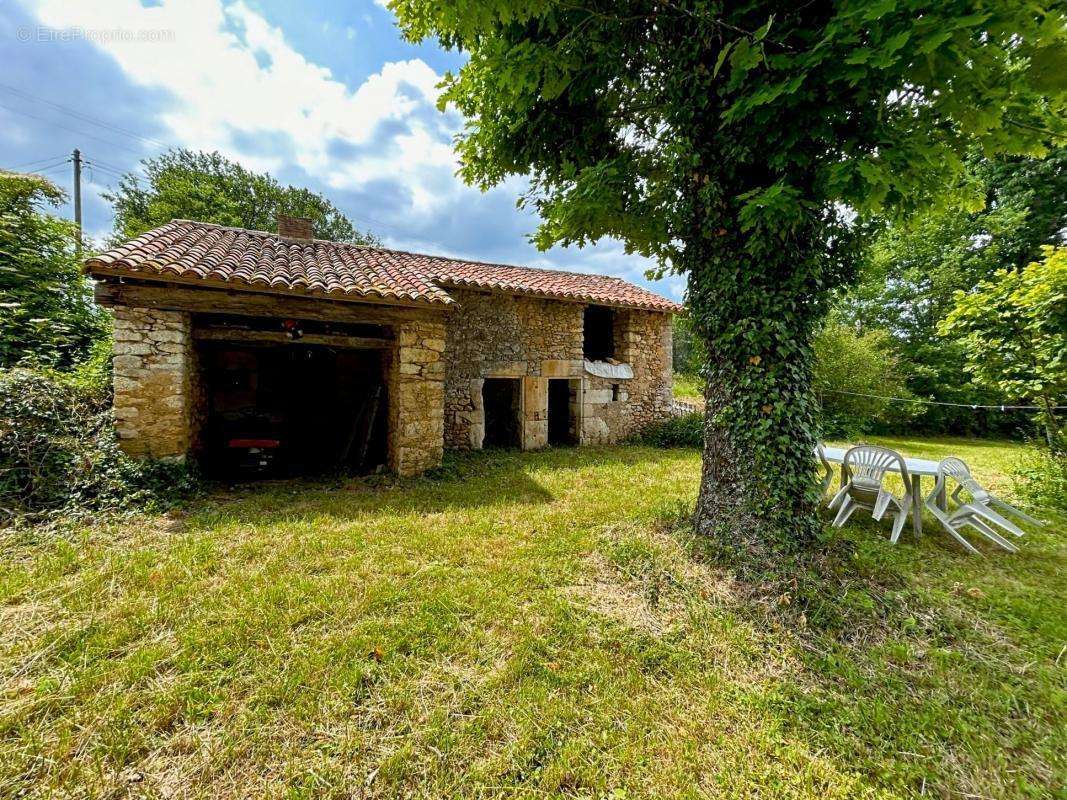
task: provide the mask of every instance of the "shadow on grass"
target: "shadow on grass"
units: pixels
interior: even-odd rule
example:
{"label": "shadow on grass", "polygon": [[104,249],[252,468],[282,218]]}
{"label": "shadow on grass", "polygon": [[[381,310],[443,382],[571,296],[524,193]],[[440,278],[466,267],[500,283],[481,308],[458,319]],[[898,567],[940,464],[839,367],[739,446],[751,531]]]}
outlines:
{"label": "shadow on grass", "polygon": [[[1061,662],[1067,627],[1060,605],[1067,591],[1067,552],[1055,531],[1030,531],[1020,554],[1009,554],[988,548],[982,557],[972,557],[932,530],[918,542],[909,537],[894,546],[887,541],[887,527],[864,519],[839,531],[827,528],[817,553],[783,559],[783,564],[745,564],[745,579],[737,583],[731,612],[760,634],[768,653],[789,650],[798,669],[753,691],[751,701],[785,730],[878,785],[910,793],[983,797],[1045,796],[1063,767],[1064,730]],[[721,550],[693,536],[683,526],[675,530],[693,559],[736,574],[739,564],[723,559]]]}
{"label": "shadow on grass", "polygon": [[417,478],[400,479],[387,474],[356,478],[339,477],[246,483],[228,490],[216,487],[197,503],[197,511],[190,521],[217,522],[220,516],[246,525],[300,517],[325,515],[342,520],[356,520],[369,515],[423,515],[477,508],[548,504],[556,499],[535,474],[542,470],[575,472],[612,465],[634,468],[666,457],[663,451],[637,447],[590,447],[549,449],[523,453],[506,450],[492,450],[463,453],[447,452],[442,465]]}

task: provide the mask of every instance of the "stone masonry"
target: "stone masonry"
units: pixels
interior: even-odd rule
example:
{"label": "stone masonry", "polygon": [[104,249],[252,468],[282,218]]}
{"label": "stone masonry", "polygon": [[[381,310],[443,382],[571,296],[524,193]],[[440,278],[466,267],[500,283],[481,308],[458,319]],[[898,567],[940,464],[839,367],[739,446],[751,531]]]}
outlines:
{"label": "stone masonry", "polygon": [[480,449],[485,432],[482,387],[485,377],[509,377],[523,380],[522,446],[529,450],[548,443],[547,400],[549,378],[565,378],[581,382],[580,443],[615,443],[669,413],[672,393],[671,348],[671,316],[665,313],[623,309],[616,309],[614,335],[617,361],[632,366],[632,379],[606,379],[587,373],[583,356],[583,303],[450,289],[458,304],[448,317],[445,353],[444,414],[444,445],[458,449]]}
{"label": "stone masonry", "polygon": [[397,475],[414,475],[439,464],[443,455],[444,405],[444,384],[445,368],[442,356],[446,346],[445,324],[430,321],[404,322],[397,327],[397,344],[390,373],[389,434],[389,466]]}
{"label": "stone masonry", "polygon": [[[662,313],[634,310],[617,312],[615,328],[616,360],[632,366],[633,379],[617,380],[586,374],[583,394],[582,443],[611,443],[616,442],[669,415],[673,396],[672,346],[673,342],[670,316]],[[615,384],[619,386],[617,399],[613,400]]]}
{"label": "stone masonry", "polygon": [[[548,402],[551,379],[568,379],[572,400],[569,407],[573,431],[581,443],[614,443],[668,414],[671,406],[671,318],[669,313],[617,308],[614,319],[614,357],[608,367],[633,377],[600,377],[583,357],[583,303],[450,288],[456,303],[446,314],[419,315],[391,323],[394,343],[388,354],[388,467],[398,475],[414,475],[440,464],[444,447],[473,450],[483,446],[485,419],[482,394],[485,378],[512,378],[521,381],[520,442],[524,450],[546,446],[549,434]],[[131,455],[156,458],[183,458],[198,447],[203,398],[190,312],[119,305],[114,306],[114,376],[116,425],[122,446]]]}
{"label": "stone masonry", "polygon": [[124,450],[135,456],[182,459],[192,449],[195,435],[195,404],[197,395],[195,353],[192,344],[190,314],[181,312],[116,306],[114,310],[114,404],[117,433]]}

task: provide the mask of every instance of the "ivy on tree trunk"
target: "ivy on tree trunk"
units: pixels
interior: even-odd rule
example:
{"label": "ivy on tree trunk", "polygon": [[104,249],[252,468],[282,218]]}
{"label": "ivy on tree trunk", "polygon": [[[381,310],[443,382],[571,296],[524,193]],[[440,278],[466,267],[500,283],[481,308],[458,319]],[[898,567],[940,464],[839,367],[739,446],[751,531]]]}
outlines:
{"label": "ivy on tree trunk", "polygon": [[[689,278],[689,301],[694,325],[707,349],[705,443],[702,477],[695,518],[697,529],[743,546],[754,545],[788,549],[809,544],[818,530],[816,485],[813,479],[813,450],[818,438],[816,404],[811,387],[814,332],[827,307],[832,269],[825,255],[815,251],[818,232],[824,227],[814,215],[798,224],[786,236],[754,237],[742,231],[727,191],[716,191],[708,204],[695,200],[694,229],[704,234],[687,243],[682,265]],[[724,190],[731,176],[719,175],[715,185]]]}

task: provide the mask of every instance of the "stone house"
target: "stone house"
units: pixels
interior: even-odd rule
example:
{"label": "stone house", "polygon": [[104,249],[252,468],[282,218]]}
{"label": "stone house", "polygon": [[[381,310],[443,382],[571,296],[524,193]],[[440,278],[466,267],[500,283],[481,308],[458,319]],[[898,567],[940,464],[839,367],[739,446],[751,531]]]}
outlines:
{"label": "stone house", "polygon": [[309,220],[283,217],[275,234],[177,219],[85,262],[96,282],[96,299],[113,310],[115,415],[119,438],[128,453],[161,459],[197,455],[207,464],[220,464],[241,448],[257,453],[273,447],[293,471],[336,465],[369,469],[383,464],[400,475],[416,474],[439,463],[444,448],[520,447],[615,442],[671,412],[671,315],[681,308],[663,297],[613,277],[481,263],[312,239]]}

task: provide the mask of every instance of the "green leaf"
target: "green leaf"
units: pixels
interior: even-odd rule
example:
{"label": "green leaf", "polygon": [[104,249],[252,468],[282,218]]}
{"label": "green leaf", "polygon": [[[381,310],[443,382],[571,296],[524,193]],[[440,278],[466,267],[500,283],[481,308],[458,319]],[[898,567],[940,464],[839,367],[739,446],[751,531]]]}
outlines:
{"label": "green leaf", "polygon": [[898,0],[876,0],[868,4],[863,13],[862,18],[867,21],[876,20],[896,10],[898,4]]}
{"label": "green leaf", "polygon": [[918,52],[924,54],[932,53],[953,36],[953,30],[940,30],[929,35],[921,40],[918,48]]}
{"label": "green leaf", "polygon": [[722,67],[732,48],[736,44],[736,40],[735,40],[728,43],[720,50],[713,69],[713,77],[717,77]]}
{"label": "green leaf", "polygon": [[774,15],[772,14],[768,19],[766,23],[754,32],[753,37],[755,41],[762,41],[766,36],[770,30],[774,21]]}
{"label": "green leaf", "polygon": [[871,59],[873,52],[870,48],[860,48],[853,51],[844,60],[844,64],[855,65],[863,64]]}

